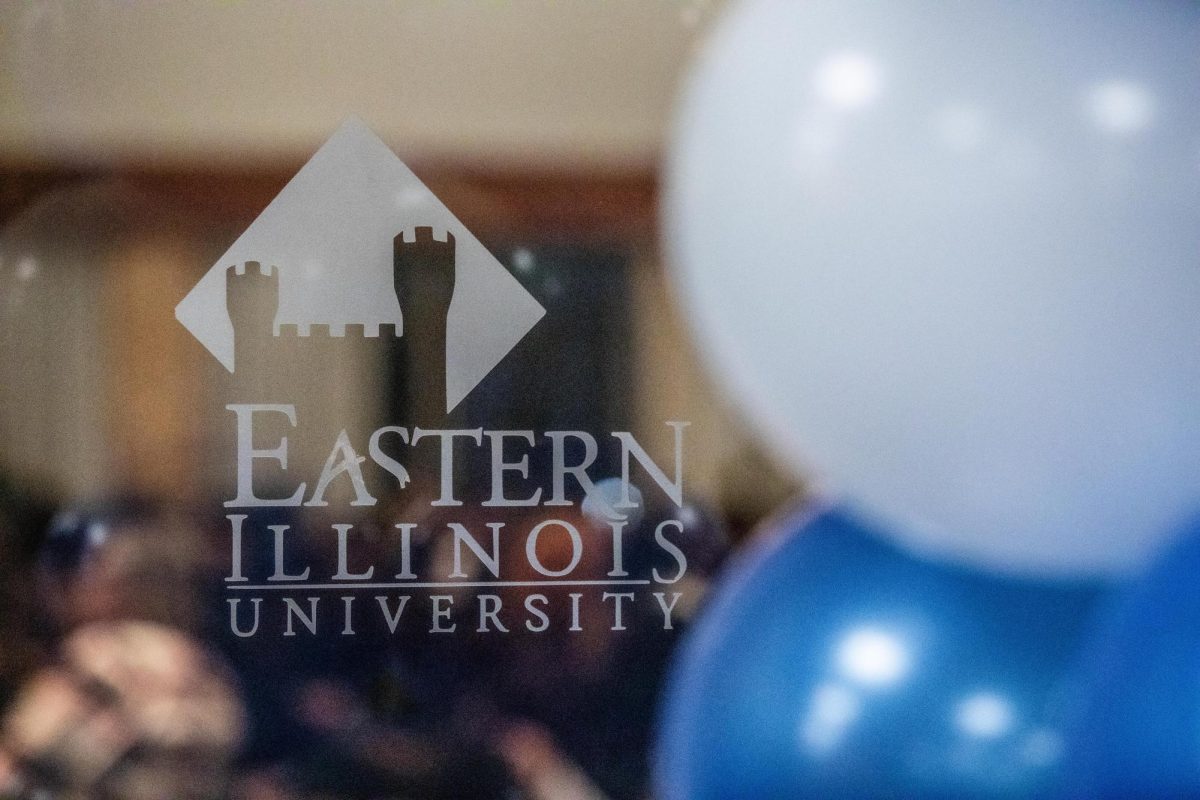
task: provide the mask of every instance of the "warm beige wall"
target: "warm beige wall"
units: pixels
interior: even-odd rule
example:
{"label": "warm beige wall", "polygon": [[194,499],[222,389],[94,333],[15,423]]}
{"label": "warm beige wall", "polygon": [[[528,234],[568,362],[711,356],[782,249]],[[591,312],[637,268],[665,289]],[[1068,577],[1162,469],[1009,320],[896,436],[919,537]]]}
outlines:
{"label": "warm beige wall", "polygon": [[[18,474],[79,498],[132,489],[173,497],[229,487],[234,418],[224,408],[228,377],[173,319],[172,307],[208,266],[216,235],[209,228],[178,223],[186,214],[113,180],[50,191],[4,229],[0,244],[5,276],[20,259],[32,264],[26,282],[4,287],[0,317],[0,461]],[[666,420],[686,420],[685,453],[687,496],[755,518],[794,489],[762,456],[736,410],[726,405],[706,374],[673,297],[665,270],[652,254],[632,264],[632,336],[626,347],[635,367],[634,432],[660,463],[670,464],[673,442]],[[301,429],[290,433],[290,475],[298,481],[316,476],[340,427],[347,427],[356,443],[381,421],[379,365],[350,347],[308,348],[304,360],[286,356],[252,379],[276,401],[300,402],[304,410]]]}
{"label": "warm beige wall", "polygon": [[692,422],[685,434],[686,494],[721,507],[736,519],[753,522],[800,492],[801,484],[775,463],[749,430],[740,413],[716,386],[695,346],[671,286],[668,272],[656,258],[647,258],[634,265],[632,286],[633,302],[633,350],[640,391],[635,400],[639,439],[664,463],[669,463],[674,433],[662,423],[668,419]]}
{"label": "warm beige wall", "polygon": [[106,258],[114,245],[120,217],[111,212],[117,195],[111,187],[69,189],[40,200],[5,228],[0,239],[0,391],[0,467],[9,467],[28,480],[78,494],[90,494],[103,488],[109,468],[105,438],[104,395],[104,343],[100,335],[102,310],[99,302]]}
{"label": "warm beige wall", "polygon": [[[95,164],[213,168],[300,162],[350,113],[363,117],[405,158],[526,175],[523,170],[604,176],[607,169],[652,175],[663,148],[679,80],[721,0],[401,0],[323,3],[312,0],[225,0],[153,3],[116,1],[0,3],[0,163]],[[0,358],[0,460],[28,475],[52,480],[72,495],[96,494],[133,484],[152,489],[188,483],[193,489],[227,479],[226,459],[210,443],[228,444],[230,422],[209,395],[221,375],[180,370],[176,359],[194,345],[166,312],[215,256],[212,245],[186,231],[150,235],[142,219],[128,238],[102,221],[120,216],[121,194],[103,186],[57,197],[56,203],[78,206],[70,224],[53,230],[55,210],[46,213],[39,236],[59,249],[43,253],[40,279],[22,288],[21,308],[0,324],[5,339]],[[671,442],[664,420],[689,419],[687,469],[690,495],[751,509],[792,491],[705,377],[657,260],[648,256],[633,269],[638,434],[660,458],[669,458]],[[360,400],[375,386],[374,365],[332,356],[318,364],[279,364],[275,380],[291,381],[287,396],[305,396],[318,417],[366,430],[380,413]],[[328,454],[329,436],[292,440],[295,470],[310,474]],[[522,221],[523,225],[562,226],[561,216]],[[513,209],[501,204],[491,216],[512,222]],[[631,228],[644,240],[652,211]],[[143,324],[153,306],[164,325]],[[161,293],[145,292],[150,274]]]}
{"label": "warm beige wall", "polygon": [[196,0],[192,2],[127,2],[123,0],[0,2],[0,157],[82,160],[237,160],[249,154],[291,156],[310,153],[348,113],[360,115],[406,158],[569,166],[649,166],[660,151],[678,80],[699,34],[713,14],[713,0],[384,0],[341,2],[306,0]]}
{"label": "warm beige wall", "polygon": [[[0,231],[0,467],[41,488],[77,499],[130,491],[171,498],[197,498],[212,490],[229,491],[234,419],[223,407],[228,400],[228,376],[174,319],[173,307],[210,265],[213,231],[186,222],[186,211],[113,179],[50,190]],[[260,380],[288,402],[300,397],[308,412],[310,436],[292,436],[291,464],[301,480],[318,473],[341,426],[360,436],[379,423],[378,365],[352,349],[335,347],[310,349],[308,360],[284,359],[270,363]],[[310,424],[312,419],[337,421],[333,433]]]}

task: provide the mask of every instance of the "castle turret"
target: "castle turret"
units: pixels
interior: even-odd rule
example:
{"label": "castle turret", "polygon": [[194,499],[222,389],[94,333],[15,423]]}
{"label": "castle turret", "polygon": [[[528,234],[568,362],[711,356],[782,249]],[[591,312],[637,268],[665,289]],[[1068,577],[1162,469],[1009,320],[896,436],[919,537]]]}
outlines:
{"label": "castle turret", "polygon": [[446,408],[446,366],[447,318],[455,286],[455,238],[447,231],[445,241],[435,240],[431,227],[416,227],[413,241],[406,241],[404,231],[394,238],[394,286],[403,317],[403,335],[412,369],[411,386],[415,389],[412,406],[413,422],[420,425],[433,425],[444,417]]}
{"label": "castle turret", "polygon": [[235,353],[235,370],[252,366],[256,349],[273,336],[279,300],[279,270],[273,266],[263,265],[253,260],[244,263],[228,267],[226,271],[226,306],[234,331]]}

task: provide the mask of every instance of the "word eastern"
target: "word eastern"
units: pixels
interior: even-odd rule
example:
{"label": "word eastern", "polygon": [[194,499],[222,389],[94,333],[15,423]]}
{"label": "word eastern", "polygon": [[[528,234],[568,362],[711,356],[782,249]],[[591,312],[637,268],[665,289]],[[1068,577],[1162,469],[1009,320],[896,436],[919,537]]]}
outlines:
{"label": "word eastern", "polygon": [[[453,508],[464,504],[454,496],[454,443],[466,441],[490,450],[490,497],[481,504],[486,507],[574,506],[574,502],[567,497],[566,478],[571,477],[588,496],[596,490],[588,471],[599,454],[596,439],[586,431],[548,431],[542,435],[551,445],[552,465],[550,496],[544,500],[542,486],[523,497],[505,496],[505,476],[514,473],[529,479],[528,451],[517,460],[508,460],[513,447],[533,448],[537,443],[533,430],[431,429],[384,426],[374,431],[367,442],[371,461],[394,478],[401,489],[411,480],[406,466],[383,450],[384,439],[393,437],[406,446],[415,446],[423,440],[436,440],[439,447],[440,496],[430,505]],[[303,481],[287,497],[259,497],[254,487],[254,464],[261,461],[275,461],[282,470],[287,470],[288,441],[285,435],[274,448],[255,448],[254,421],[257,415],[283,415],[293,428],[297,425],[296,408],[290,404],[233,404],[225,407],[237,416],[237,497],[224,503],[225,507],[297,506],[326,506],[325,494],[332,481],[345,474],[351,482],[354,494],[351,506],[373,506],[378,501],[368,492],[362,466],[367,458],[358,454],[344,429],[340,432],[311,493]],[[682,467],[682,432],[690,423],[673,421],[665,423],[674,430],[674,475],[669,478],[630,432],[613,432],[621,451],[621,493],[613,507],[618,511],[637,507],[630,491],[630,462],[635,461],[678,508],[683,506]],[[575,464],[567,464],[567,442],[583,447],[583,457]]]}

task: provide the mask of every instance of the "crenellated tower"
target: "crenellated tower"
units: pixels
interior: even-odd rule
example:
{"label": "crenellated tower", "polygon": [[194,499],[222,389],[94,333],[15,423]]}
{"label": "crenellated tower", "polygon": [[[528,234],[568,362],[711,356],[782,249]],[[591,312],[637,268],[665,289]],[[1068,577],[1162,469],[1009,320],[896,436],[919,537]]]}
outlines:
{"label": "crenellated tower", "polygon": [[279,303],[279,270],[271,265],[263,265],[255,261],[230,266],[226,270],[226,307],[234,329],[235,369],[252,366],[259,351],[274,335]]}
{"label": "crenellated tower", "polygon": [[431,425],[444,417],[446,400],[446,357],[448,315],[455,288],[455,238],[448,230],[444,241],[434,239],[432,227],[415,227],[413,241],[407,241],[403,231],[393,239],[393,268],[394,286],[403,317],[404,333],[415,385],[420,387],[413,399],[412,413],[416,424]]}

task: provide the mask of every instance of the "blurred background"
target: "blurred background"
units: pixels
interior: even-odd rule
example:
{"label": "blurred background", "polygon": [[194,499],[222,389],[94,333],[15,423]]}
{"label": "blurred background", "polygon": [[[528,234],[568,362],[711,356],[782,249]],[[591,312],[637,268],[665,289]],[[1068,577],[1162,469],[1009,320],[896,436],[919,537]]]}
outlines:
{"label": "blurred background", "polygon": [[[1200,269],[1200,6],[1193,0],[1131,3],[1090,0],[802,0],[376,0],[372,2],[21,0],[0,7],[0,798],[525,798],[529,800],[1200,797]],[[686,420],[683,506],[649,487],[629,522],[628,569],[664,568],[654,526],[675,516],[690,565],[672,630],[650,605],[631,610],[626,631],[605,623],[604,606],[581,611],[582,631],[568,631],[560,589],[549,632],[431,637],[426,616],[363,624],[357,635],[238,636],[224,600],[231,530],[220,503],[234,492],[234,418],[224,405],[250,396],[297,402],[302,423],[289,434],[289,475],[318,476],[340,429],[357,442],[381,424],[411,425],[432,413],[419,376],[440,369],[442,354],[403,338],[371,347],[316,340],[231,377],[175,319],[175,306],[340,125],[354,115],[394,151],[548,313],[445,420],[446,427],[633,432],[657,465],[671,464],[674,420]],[[369,483],[381,502],[355,519],[364,561],[396,552],[396,519],[443,527],[431,463],[417,461],[408,489]],[[247,526],[292,525],[289,556],[331,575],[330,515],[265,508],[248,515]],[[477,528],[489,462],[464,451],[454,478]],[[448,572],[446,537],[414,535],[416,570]],[[597,500],[562,513],[588,535],[604,533]],[[247,569],[269,570],[274,555],[259,535],[244,550]],[[596,475],[619,476],[620,452],[598,450]],[[546,482],[546,447],[533,448],[530,480]],[[573,575],[602,581],[606,564],[586,557]],[[538,517],[505,508],[501,521],[527,527]],[[401,290],[434,298],[439,287],[419,279]],[[471,605],[451,617],[473,629]]]}
{"label": "blurred background", "polygon": [[[702,372],[666,279],[658,233],[659,171],[677,83],[719,5],[707,0],[303,3],[227,1],[168,3],[29,1],[0,7],[0,575],[5,604],[0,653],[0,704],[7,712],[0,767],[4,796],[203,797],[639,797],[648,792],[649,735],[662,668],[674,639],[664,633],[608,665],[603,641],[580,655],[520,640],[498,653],[442,653],[464,676],[453,681],[390,644],[319,656],[279,643],[230,643],[219,586],[229,553],[220,501],[232,496],[230,378],[174,318],[175,305],[348,115],[357,115],[390,146],[550,312],[458,412],[490,428],[631,430],[665,464],[674,443],[665,419],[688,420],[685,485],[711,541],[708,575],[726,546],[801,488],[764,451]],[[412,408],[408,380],[422,354],[311,348],[303,360],[269,362],[254,380],[281,398],[302,398],[305,419],[355,431],[402,420]],[[316,476],[333,439],[293,435],[290,470]],[[594,695],[631,674],[644,685],[615,724]],[[538,708],[518,708],[510,682],[531,668],[537,666],[547,698]],[[156,703],[166,720],[132,711]]]}
{"label": "blurred background", "polygon": [[[4,60],[0,146],[4,164],[5,296],[6,335],[24,334],[3,348],[3,388],[5,469],[48,490],[79,497],[129,490],[188,497],[213,487],[213,414],[223,411],[203,395],[212,380],[193,340],[168,312],[347,115],[361,116],[505,265],[537,263],[530,287],[543,304],[576,302],[592,319],[575,318],[584,351],[612,383],[597,413],[621,416],[648,442],[668,435],[663,419],[692,419],[695,431],[688,478],[699,494],[727,494],[729,513],[758,517],[780,492],[767,479],[733,485],[762,456],[735,415],[715,397],[699,370],[664,279],[656,227],[657,173],[677,82],[714,8],[707,2],[602,3],[369,3],[352,6],[233,3],[169,4],[49,2],[7,5],[0,30]],[[319,364],[309,374],[340,378],[295,384],[345,416],[376,413],[391,397],[374,365]],[[587,338],[604,319],[618,338],[594,348]],[[601,298],[570,287],[604,272]]]}

